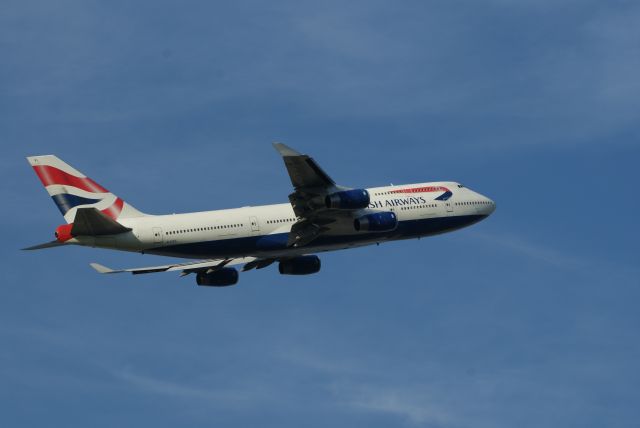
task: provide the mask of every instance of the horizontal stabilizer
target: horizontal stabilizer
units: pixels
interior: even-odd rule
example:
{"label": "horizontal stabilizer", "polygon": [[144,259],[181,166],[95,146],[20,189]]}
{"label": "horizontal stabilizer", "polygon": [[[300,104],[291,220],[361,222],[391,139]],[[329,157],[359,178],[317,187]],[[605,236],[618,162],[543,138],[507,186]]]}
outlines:
{"label": "horizontal stabilizer", "polygon": [[65,244],[56,240],[41,244],[21,249],[25,251],[26,251],[43,249],[56,247],[60,246],[64,246]]}
{"label": "horizontal stabilizer", "polygon": [[71,236],[91,236],[112,235],[125,233],[131,230],[95,208],[78,208],[76,213],[71,232]]}

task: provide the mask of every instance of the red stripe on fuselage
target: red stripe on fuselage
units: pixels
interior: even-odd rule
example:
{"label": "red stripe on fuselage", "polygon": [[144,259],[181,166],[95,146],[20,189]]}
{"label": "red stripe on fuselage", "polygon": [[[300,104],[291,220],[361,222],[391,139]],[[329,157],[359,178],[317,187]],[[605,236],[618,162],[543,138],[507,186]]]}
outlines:
{"label": "red stripe on fuselage", "polygon": [[445,187],[441,186],[429,186],[427,187],[423,187],[403,189],[393,190],[389,192],[392,193],[427,193],[445,191],[443,192],[449,191],[449,189]]}
{"label": "red stripe on fuselage", "polygon": [[36,165],[33,168],[41,181],[45,187],[52,185],[62,185],[75,187],[88,192],[95,193],[109,193],[109,191],[87,177],[79,177],[72,175],[52,166],[44,165]]}

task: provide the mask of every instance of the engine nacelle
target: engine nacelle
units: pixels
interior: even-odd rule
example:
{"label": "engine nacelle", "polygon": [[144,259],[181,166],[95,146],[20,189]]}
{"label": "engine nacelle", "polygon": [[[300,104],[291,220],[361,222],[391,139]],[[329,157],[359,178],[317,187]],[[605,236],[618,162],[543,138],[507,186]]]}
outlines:
{"label": "engine nacelle", "polygon": [[233,268],[223,268],[211,273],[201,272],[197,273],[196,281],[199,286],[208,286],[219,287],[230,286],[235,285],[238,281],[239,275],[237,270]]}
{"label": "engine nacelle", "polygon": [[392,231],[396,229],[398,225],[398,220],[396,214],[392,212],[380,212],[378,213],[369,214],[354,220],[354,227],[356,231],[364,231],[383,232]]}
{"label": "engine nacelle", "polygon": [[73,237],[71,233],[72,227],[73,229],[73,224],[64,224],[66,225],[61,225],[56,228],[55,232],[55,236],[58,242],[65,242],[69,240]]}
{"label": "engine nacelle", "polygon": [[305,275],[317,273],[321,267],[321,260],[316,256],[301,256],[282,261],[279,264],[279,273],[285,275]]}
{"label": "engine nacelle", "polygon": [[370,196],[368,191],[364,189],[356,189],[352,190],[337,192],[326,196],[325,201],[326,208],[337,209],[354,210],[367,208],[370,203]]}

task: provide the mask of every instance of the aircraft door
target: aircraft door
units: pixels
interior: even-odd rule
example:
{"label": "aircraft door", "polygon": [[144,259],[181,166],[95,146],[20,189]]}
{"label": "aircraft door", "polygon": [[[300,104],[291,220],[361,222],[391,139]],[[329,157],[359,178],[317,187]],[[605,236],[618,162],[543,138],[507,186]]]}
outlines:
{"label": "aircraft door", "polygon": [[260,230],[259,222],[257,217],[255,216],[251,216],[249,219],[249,220],[251,227],[251,231],[254,232],[259,232]]}
{"label": "aircraft door", "polygon": [[154,239],[154,243],[162,243],[163,241],[163,235],[162,228],[158,227],[153,227],[152,230],[153,237]]}
{"label": "aircraft door", "polygon": [[452,215],[454,210],[453,203],[449,200],[445,201],[445,203],[444,201],[447,214],[448,215]]}

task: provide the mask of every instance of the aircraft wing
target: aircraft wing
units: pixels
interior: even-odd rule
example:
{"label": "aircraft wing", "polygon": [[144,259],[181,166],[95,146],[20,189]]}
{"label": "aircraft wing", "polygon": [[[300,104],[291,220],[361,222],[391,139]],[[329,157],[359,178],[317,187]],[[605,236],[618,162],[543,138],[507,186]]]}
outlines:
{"label": "aircraft wing", "polygon": [[214,272],[225,267],[254,262],[256,259],[252,257],[244,257],[246,258],[209,260],[184,263],[178,263],[159,266],[146,267],[115,270],[97,263],[91,263],[90,266],[98,272],[102,274],[108,274],[129,272],[135,275],[140,274],[175,271],[182,271],[182,275],[186,275],[192,273],[201,271]]}
{"label": "aircraft wing", "polygon": [[273,143],[274,147],[282,156],[295,191],[289,195],[290,202],[298,220],[292,227],[288,243],[289,247],[300,247],[308,244],[324,233],[330,230],[332,224],[342,219],[351,221],[354,211],[329,209],[325,205],[325,197],[333,193],[351,189],[336,184],[332,178],[308,155],[302,154],[281,143]]}
{"label": "aircraft wing", "polygon": [[290,176],[293,185],[296,190],[302,190],[315,188],[320,189],[328,187],[335,186],[335,182],[329,177],[315,161],[315,160],[307,155],[302,154],[281,143],[274,143],[274,146],[282,156]]}

